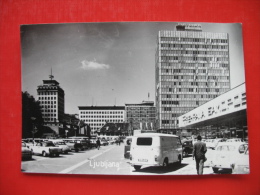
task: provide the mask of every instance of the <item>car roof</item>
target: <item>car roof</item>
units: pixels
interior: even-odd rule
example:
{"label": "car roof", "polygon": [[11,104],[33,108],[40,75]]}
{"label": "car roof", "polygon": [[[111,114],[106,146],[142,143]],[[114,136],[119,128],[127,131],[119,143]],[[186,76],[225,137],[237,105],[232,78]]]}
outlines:
{"label": "car roof", "polygon": [[224,145],[228,145],[237,146],[244,145],[248,145],[248,143],[244,142],[219,142],[217,146],[218,147]]}
{"label": "car roof", "polygon": [[143,133],[139,134],[132,137],[176,137],[177,139],[178,136],[170,134],[156,133]]}

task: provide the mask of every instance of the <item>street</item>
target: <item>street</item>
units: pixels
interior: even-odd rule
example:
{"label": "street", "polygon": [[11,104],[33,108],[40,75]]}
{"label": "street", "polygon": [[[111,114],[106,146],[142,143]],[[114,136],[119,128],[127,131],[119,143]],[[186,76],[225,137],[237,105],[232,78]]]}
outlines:
{"label": "street", "polygon": [[[102,146],[99,150],[95,148],[84,151],[76,152],[71,152],[68,154],[63,154],[58,157],[46,157],[33,155],[33,160],[22,161],[21,168],[23,172],[28,173],[49,173],[72,174],[97,174],[101,175],[103,174],[108,175],[112,174],[113,175],[196,175],[196,171],[195,162],[190,154],[188,157],[183,158],[181,165],[173,164],[166,168],[160,167],[155,167],[143,166],[140,170],[136,171],[130,164],[130,160],[124,158],[124,145],[123,144],[119,145],[114,145]],[[208,159],[205,163],[204,170],[204,174],[214,174],[211,167],[208,166],[211,158],[215,150],[208,149],[208,151],[206,155]]]}

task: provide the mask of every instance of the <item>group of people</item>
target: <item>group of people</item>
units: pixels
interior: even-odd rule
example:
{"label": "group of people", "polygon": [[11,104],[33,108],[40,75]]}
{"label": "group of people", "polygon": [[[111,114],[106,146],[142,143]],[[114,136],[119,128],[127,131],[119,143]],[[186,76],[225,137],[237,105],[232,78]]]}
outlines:
{"label": "group of people", "polygon": [[[99,151],[101,144],[100,138],[98,138],[96,142],[96,144]],[[121,141],[122,140],[118,139],[114,142],[118,145],[120,145]]]}

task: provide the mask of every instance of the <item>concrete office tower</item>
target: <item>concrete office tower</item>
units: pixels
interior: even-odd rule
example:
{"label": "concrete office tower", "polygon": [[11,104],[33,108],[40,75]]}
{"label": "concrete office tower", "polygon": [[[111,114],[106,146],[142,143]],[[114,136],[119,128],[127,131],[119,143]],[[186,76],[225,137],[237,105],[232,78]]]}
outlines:
{"label": "concrete office tower", "polygon": [[59,122],[62,122],[64,115],[64,108],[65,110],[64,103],[64,98],[65,94],[63,89],[59,86],[59,83],[55,80],[53,80],[54,77],[51,73],[50,78],[50,80],[43,80],[43,84],[38,86],[37,90],[38,98],[39,101],[42,108],[42,112],[45,125],[50,126],[58,135],[59,133]]}
{"label": "concrete office tower", "polygon": [[141,103],[134,103],[130,104],[130,103],[125,104],[126,116],[126,120],[129,125],[131,132],[132,135],[133,131],[134,130],[154,130],[155,128],[155,113],[156,115],[154,103],[153,101],[144,101]]}
{"label": "concrete office tower", "polygon": [[229,38],[227,33],[203,32],[201,24],[178,24],[175,31],[165,30],[159,31],[157,41],[156,60],[155,64],[156,76],[156,118],[157,129],[161,130],[161,131],[175,134],[179,124],[178,117],[201,105],[227,91],[230,89],[230,75],[229,52]]}
{"label": "concrete office tower", "polygon": [[91,127],[91,134],[94,134],[100,131],[101,128],[107,123],[123,123],[125,120],[125,107],[123,106],[78,106],[79,112],[79,119],[83,121]]}

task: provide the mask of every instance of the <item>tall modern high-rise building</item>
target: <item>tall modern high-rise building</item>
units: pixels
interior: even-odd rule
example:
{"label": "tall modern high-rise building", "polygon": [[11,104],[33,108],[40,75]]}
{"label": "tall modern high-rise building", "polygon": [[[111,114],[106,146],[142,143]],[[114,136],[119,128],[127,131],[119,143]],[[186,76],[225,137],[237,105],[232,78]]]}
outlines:
{"label": "tall modern high-rise building", "polygon": [[59,122],[62,122],[64,116],[64,112],[65,106],[64,108],[65,95],[64,90],[60,87],[58,82],[52,79],[55,77],[51,74],[50,76],[50,80],[43,80],[43,84],[38,86],[37,91],[38,96],[38,100],[40,103],[42,109],[42,113],[44,121],[45,124],[49,126],[58,133],[59,133]]}
{"label": "tall modern high-rise building", "polygon": [[156,119],[157,129],[165,131],[169,133],[175,133],[179,125],[178,117],[203,104],[225,92],[230,89],[230,73],[229,50],[229,37],[227,33],[207,32],[203,32],[201,24],[178,24],[175,30],[165,30],[159,31],[157,40],[156,59],[155,65],[156,75]]}

